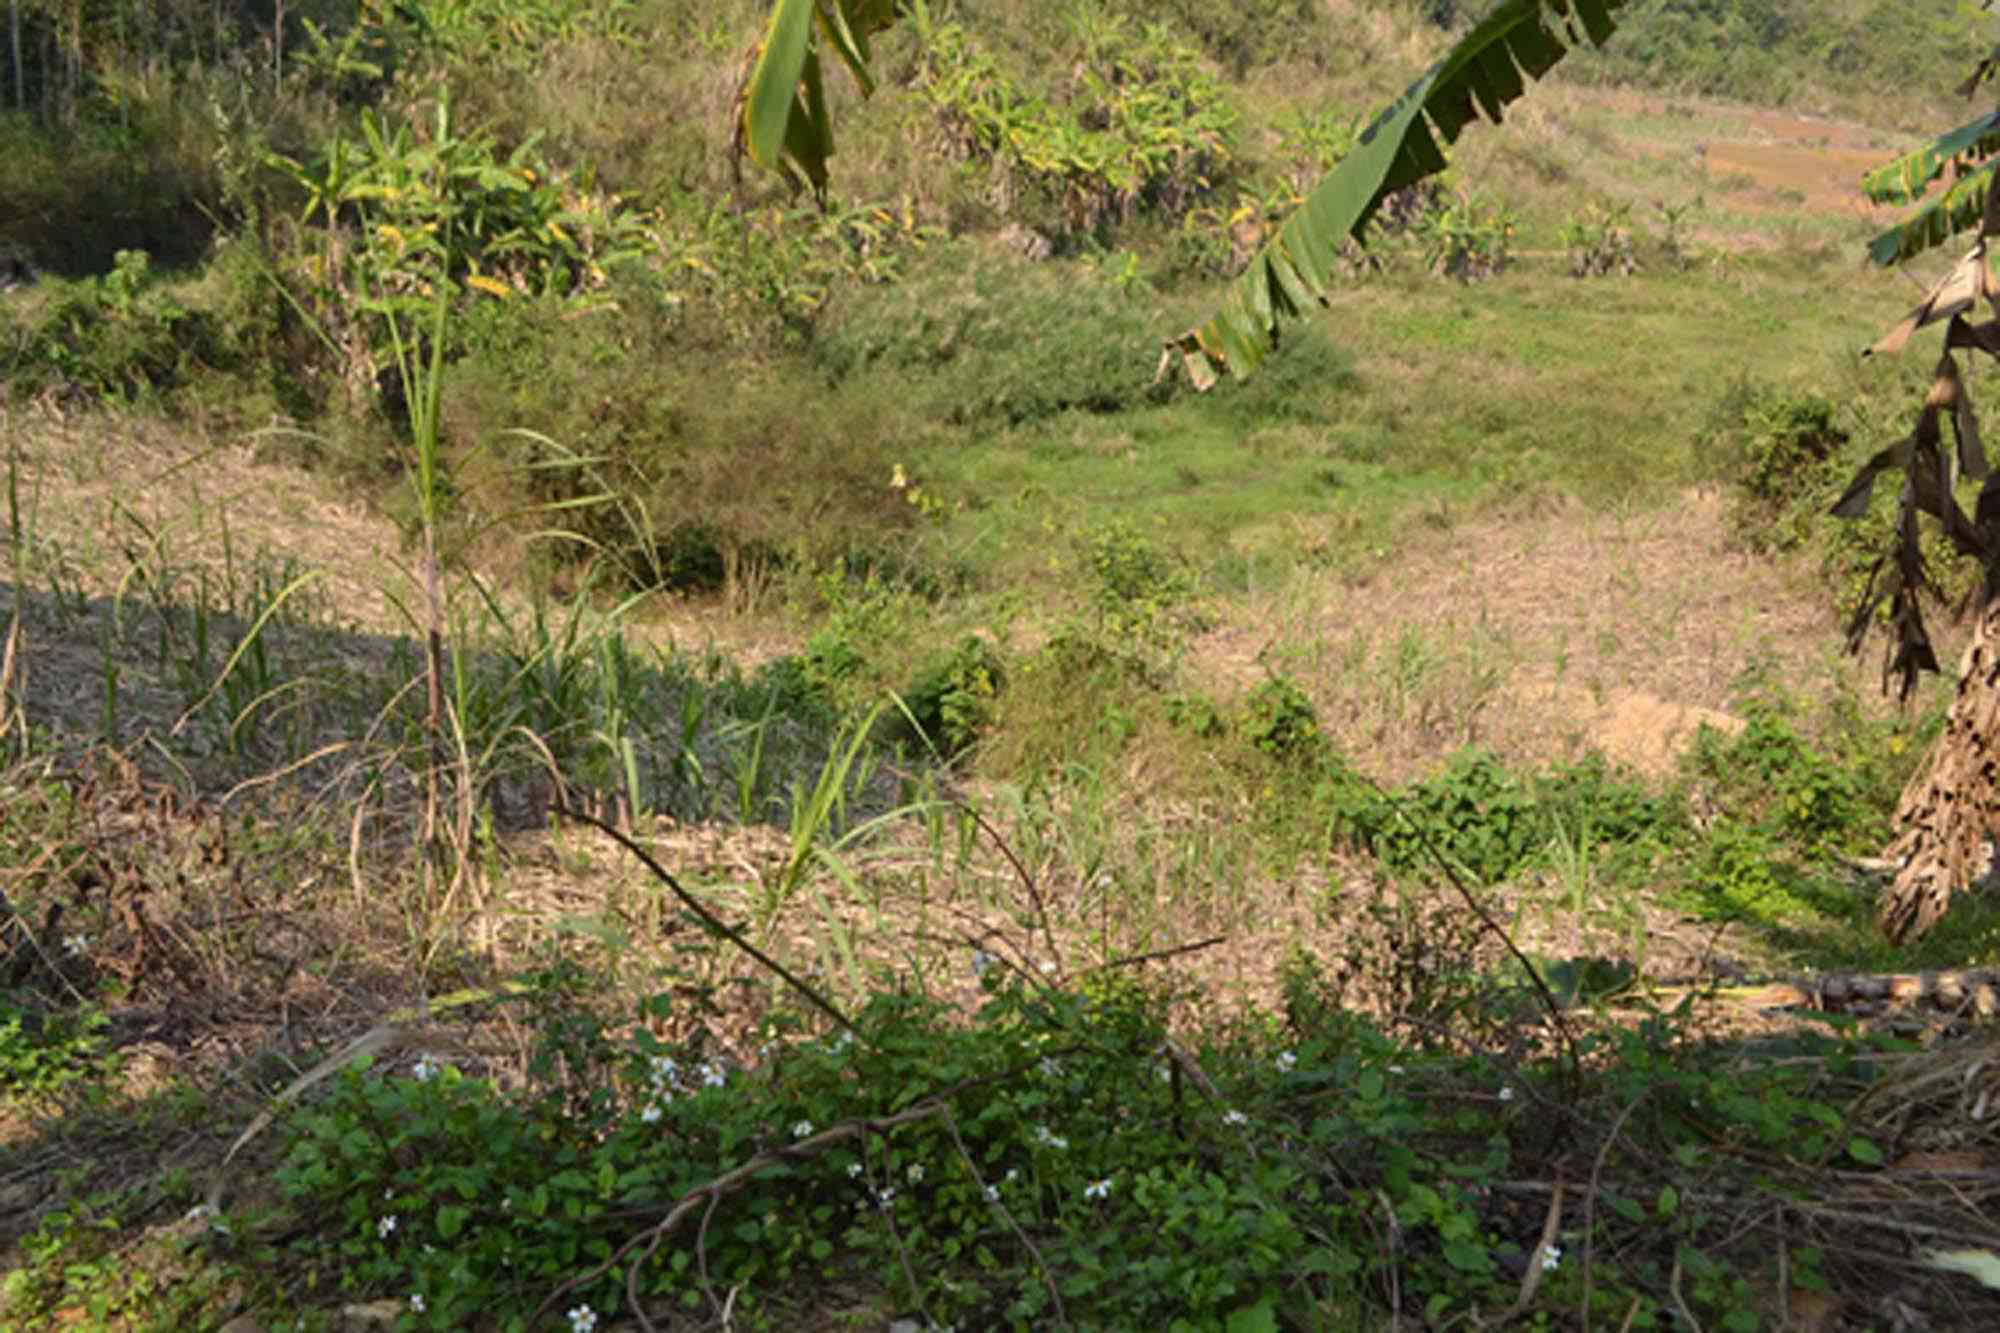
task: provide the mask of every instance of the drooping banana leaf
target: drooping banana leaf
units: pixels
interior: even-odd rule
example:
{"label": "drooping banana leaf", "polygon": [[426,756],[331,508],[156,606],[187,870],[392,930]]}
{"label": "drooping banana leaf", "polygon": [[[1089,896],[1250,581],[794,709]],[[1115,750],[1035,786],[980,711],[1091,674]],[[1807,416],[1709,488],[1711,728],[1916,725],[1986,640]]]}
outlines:
{"label": "drooping banana leaf", "polygon": [[865,97],[874,91],[868,42],[874,34],[893,25],[899,15],[899,0],[775,0],[758,56],[739,99],[739,141],[758,164],[776,168],[782,159],[790,161],[822,195],[827,182],[826,160],[834,154],[831,121],[826,105],[818,47],[820,40],[831,46],[854,76]]}
{"label": "drooping banana leaf", "polygon": [[1276,341],[1280,320],[1323,302],[1344,241],[1360,234],[1387,196],[1444,168],[1443,151],[1479,112],[1498,123],[1507,104],[1524,94],[1527,78],[1539,78],[1584,39],[1601,45],[1615,29],[1613,15],[1627,0],[1504,0],[1367,128],[1355,149],[1313,190],[1234,285],[1220,310],[1207,322],[1167,342],[1161,373],[1169,372],[1177,355],[1198,390],[1214,384],[1219,361],[1240,378],[1251,375]]}
{"label": "drooping banana leaf", "polygon": [[2000,297],[2000,282],[1993,273],[1987,257],[1987,247],[1983,237],[1953,268],[1928,291],[1923,299],[1909,314],[1866,351],[1862,355],[1889,354],[1899,352],[1918,329],[1943,320],[1957,320],[1983,299],[1993,302]]}
{"label": "drooping banana leaf", "polygon": [[1902,205],[1917,201],[1950,163],[1962,159],[1984,159],[2000,151],[2000,109],[1957,128],[1863,176],[1862,189],[1872,202]]}

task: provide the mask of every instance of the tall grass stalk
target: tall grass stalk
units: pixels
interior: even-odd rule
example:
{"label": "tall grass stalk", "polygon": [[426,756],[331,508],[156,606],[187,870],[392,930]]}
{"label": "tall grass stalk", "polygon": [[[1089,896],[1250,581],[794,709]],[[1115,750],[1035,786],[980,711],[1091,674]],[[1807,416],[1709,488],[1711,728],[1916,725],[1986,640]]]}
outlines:
{"label": "tall grass stalk", "polygon": [[9,527],[8,540],[14,592],[4,647],[0,652],[0,744],[11,740],[17,757],[26,758],[28,739],[24,700],[26,692],[20,688],[20,666],[21,630],[26,585],[25,542],[22,527],[18,481],[19,467],[18,446],[10,443],[7,464],[6,491]]}
{"label": "tall grass stalk", "polygon": [[402,323],[392,311],[387,318],[397,370],[401,379],[414,452],[409,477],[416,501],[422,540],[422,569],[426,601],[427,755],[423,828],[425,899],[434,908],[439,902],[438,881],[445,858],[440,821],[441,785],[445,759],[445,601],[438,550],[438,532],[441,514],[441,486],[439,425],[445,339],[449,305],[448,284],[440,278],[431,312],[427,346],[413,347],[405,337]]}

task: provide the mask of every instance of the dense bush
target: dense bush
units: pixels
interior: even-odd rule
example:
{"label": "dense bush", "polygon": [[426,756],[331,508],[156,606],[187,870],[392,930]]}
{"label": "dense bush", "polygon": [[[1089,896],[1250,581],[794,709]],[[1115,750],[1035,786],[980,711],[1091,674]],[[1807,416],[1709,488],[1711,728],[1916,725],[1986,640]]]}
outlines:
{"label": "dense bush", "polygon": [[1157,23],[1174,32],[1187,34],[1240,81],[1253,69],[1295,59],[1324,63],[1339,58],[1344,48],[1335,36],[1329,7],[1314,0],[1249,0],[1225,10],[1194,0],[1105,0],[1105,8],[1133,23]]}
{"label": "dense bush", "polygon": [[1443,772],[1397,789],[1385,797],[1370,786],[1346,779],[1329,786],[1334,826],[1396,870],[1432,872],[1440,856],[1456,871],[1482,883],[1501,883],[1545,857],[1561,840],[1585,840],[1596,849],[1663,848],[1678,839],[1686,814],[1675,800],[1646,790],[1633,776],[1615,771],[1596,757],[1527,777],[1511,772],[1490,753],[1467,749],[1452,758]]}
{"label": "dense bush", "polygon": [[1078,281],[1074,271],[991,256],[975,244],[961,242],[935,248],[898,284],[854,289],[823,322],[810,354],[837,384],[870,370],[871,378],[894,385],[921,416],[958,423],[1024,424],[1074,409],[1103,412],[1124,410],[1151,399],[1159,324],[1153,311],[1108,281]]}

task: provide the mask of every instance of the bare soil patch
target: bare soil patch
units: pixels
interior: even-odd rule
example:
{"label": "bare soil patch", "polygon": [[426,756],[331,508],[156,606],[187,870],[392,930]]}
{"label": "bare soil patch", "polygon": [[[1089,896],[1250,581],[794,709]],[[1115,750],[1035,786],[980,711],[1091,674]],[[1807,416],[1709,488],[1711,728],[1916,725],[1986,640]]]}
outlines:
{"label": "bare soil patch", "polygon": [[1747,668],[1766,666],[1788,682],[1822,681],[1877,701],[1875,659],[1847,660],[1827,596],[1803,572],[1732,546],[1722,496],[1704,488],[1658,510],[1618,514],[1567,504],[1539,515],[1497,514],[1463,522],[1358,573],[1326,575],[1258,604],[1228,608],[1194,651],[1195,670],[1219,689],[1241,689],[1275,671],[1291,674],[1309,692],[1336,743],[1363,769],[1388,782],[1417,776],[1455,747],[1477,744],[1521,765],[1570,760],[1594,751],[1652,774],[1668,773],[1700,724],[1725,726]]}

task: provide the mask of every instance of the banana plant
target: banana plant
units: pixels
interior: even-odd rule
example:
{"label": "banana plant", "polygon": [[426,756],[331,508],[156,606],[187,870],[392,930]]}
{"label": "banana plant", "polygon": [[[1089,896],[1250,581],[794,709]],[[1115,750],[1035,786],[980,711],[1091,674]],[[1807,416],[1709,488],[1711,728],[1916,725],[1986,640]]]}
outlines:
{"label": "banana plant", "polygon": [[[1444,150],[1479,113],[1499,123],[1505,107],[1584,40],[1601,45],[1615,31],[1614,15],[1628,0],[1503,0],[1365,130],[1356,148],[1317,186],[1250,264],[1212,319],[1167,341],[1160,368],[1166,375],[1178,360],[1198,390],[1213,386],[1223,365],[1238,377],[1249,377],[1276,343],[1281,321],[1324,303],[1346,239],[1360,236],[1385,197],[1444,168]],[[923,0],[777,0],[740,102],[739,143],[763,166],[791,165],[823,196],[834,143],[818,47],[830,44],[867,96],[873,90],[868,41],[907,14],[929,21]]]}
{"label": "banana plant", "polygon": [[[1898,869],[1878,902],[1877,925],[1893,943],[1920,937],[1941,919],[1956,894],[1984,871],[1989,840],[2000,833],[2000,792],[1990,760],[2000,736],[2000,674],[1993,666],[2000,649],[2000,472],[1990,466],[1958,352],[2000,358],[2000,283],[1988,255],[2000,226],[2000,108],[1962,124],[1865,175],[1861,187],[1877,203],[1917,204],[1916,210],[1872,240],[1868,254],[1879,265],[1900,264],[1972,231],[1972,245],[1907,315],[1863,353],[1896,354],[1921,330],[1942,326],[1944,346],[1909,434],[1871,456],[1830,510],[1836,518],[1864,518],[1879,479],[1893,473],[1898,486],[1893,532],[1871,570],[1848,628],[1849,649],[1857,652],[1879,620],[1887,623],[1883,684],[1909,698],[1921,674],[1941,670],[1921,611],[1924,596],[1941,597],[1927,570],[1919,521],[1930,515],[1950,552],[1979,565],[1984,573],[1982,603],[1944,730],[1901,796],[1896,814],[1897,836],[1885,855]],[[1959,89],[1970,98],[2000,69],[2000,50],[1994,51]],[[1959,502],[1961,482],[1981,482],[1970,515]],[[1926,201],[1947,171],[1950,181]]]}

